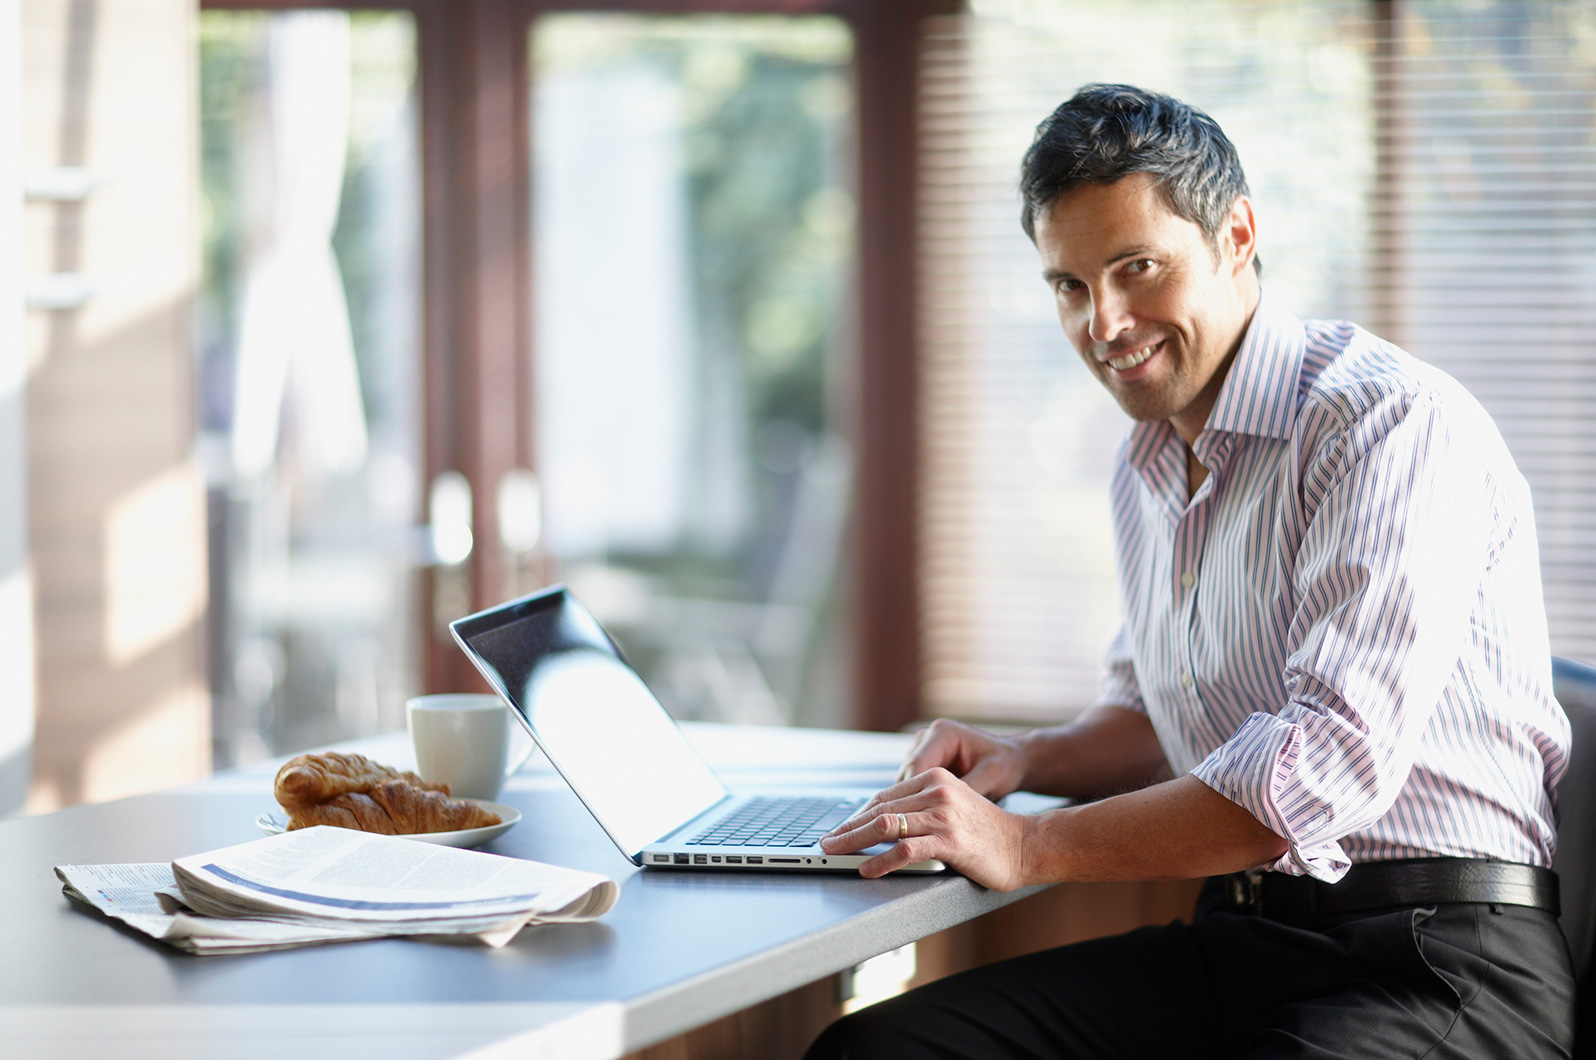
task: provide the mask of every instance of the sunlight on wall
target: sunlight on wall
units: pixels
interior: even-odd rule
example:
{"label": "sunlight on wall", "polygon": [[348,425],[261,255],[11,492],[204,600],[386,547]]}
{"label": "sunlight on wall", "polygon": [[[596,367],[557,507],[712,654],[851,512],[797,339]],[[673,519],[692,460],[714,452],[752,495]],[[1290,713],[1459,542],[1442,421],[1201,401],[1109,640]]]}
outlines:
{"label": "sunlight on wall", "polygon": [[185,465],[166,471],[111,505],[105,519],[104,576],[105,593],[104,632],[108,660],[114,665],[126,665],[198,621],[205,608],[204,542],[198,537],[205,525],[202,488],[196,468]]}
{"label": "sunlight on wall", "polygon": [[208,758],[208,726],[204,723],[209,711],[208,691],[198,684],[176,690],[143,711],[129,711],[124,722],[93,745],[84,761],[81,795],[82,801],[99,802],[149,791],[152,777],[163,777],[174,783],[197,778],[194,763]]}
{"label": "sunlight on wall", "polygon": [[[27,503],[37,675],[29,809],[35,811],[163,787],[206,775],[211,761],[204,650],[205,511],[197,473],[189,468],[195,412],[193,333],[198,237],[195,5],[189,0],[140,0],[136,3],[22,3],[21,16],[22,149],[13,156],[25,179],[22,244],[25,284],[51,287],[67,276],[80,280],[87,297],[80,305],[35,299],[24,324]],[[15,70],[0,55],[0,77]],[[0,489],[0,524],[7,509]]]}

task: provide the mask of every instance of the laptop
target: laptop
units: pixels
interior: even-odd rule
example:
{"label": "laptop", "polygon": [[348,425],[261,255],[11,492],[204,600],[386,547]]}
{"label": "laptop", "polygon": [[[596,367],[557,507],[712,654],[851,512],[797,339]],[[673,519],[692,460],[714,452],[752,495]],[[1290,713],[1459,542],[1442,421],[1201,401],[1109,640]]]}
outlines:
{"label": "laptop", "polygon": [[[699,755],[591,613],[565,587],[557,585],[450,623],[455,640],[502,698],[624,856],[647,868],[724,871],[854,871],[866,860],[890,848],[886,843],[842,856],[822,852],[819,839],[863,806],[872,792],[858,789],[733,793]],[[941,861],[921,861],[898,871],[925,873],[945,870]]]}

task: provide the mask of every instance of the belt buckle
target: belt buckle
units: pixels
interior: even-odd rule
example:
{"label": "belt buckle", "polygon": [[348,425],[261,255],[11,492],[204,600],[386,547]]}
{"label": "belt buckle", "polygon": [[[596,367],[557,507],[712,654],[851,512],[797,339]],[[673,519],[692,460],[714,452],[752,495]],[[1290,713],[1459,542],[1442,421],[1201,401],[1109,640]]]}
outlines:
{"label": "belt buckle", "polygon": [[1255,915],[1262,915],[1262,900],[1261,889],[1262,871],[1257,869],[1250,869],[1243,872],[1231,874],[1227,879],[1230,902],[1233,907],[1247,911]]}

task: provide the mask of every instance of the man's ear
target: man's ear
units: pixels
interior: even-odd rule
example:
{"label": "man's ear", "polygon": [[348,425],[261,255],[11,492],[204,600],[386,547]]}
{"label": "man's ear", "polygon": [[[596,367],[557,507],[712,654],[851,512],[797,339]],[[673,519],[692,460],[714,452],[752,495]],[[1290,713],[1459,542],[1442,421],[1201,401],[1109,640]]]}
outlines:
{"label": "man's ear", "polygon": [[1256,220],[1249,198],[1242,194],[1236,198],[1224,229],[1222,243],[1226,250],[1232,275],[1240,275],[1244,269],[1250,269],[1257,250]]}

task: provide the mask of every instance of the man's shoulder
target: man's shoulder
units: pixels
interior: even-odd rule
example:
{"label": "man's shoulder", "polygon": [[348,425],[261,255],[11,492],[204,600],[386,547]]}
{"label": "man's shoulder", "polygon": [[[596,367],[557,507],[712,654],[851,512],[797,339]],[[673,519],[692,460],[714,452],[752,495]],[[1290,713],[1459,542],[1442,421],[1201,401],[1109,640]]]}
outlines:
{"label": "man's shoulder", "polygon": [[1305,325],[1305,353],[1299,388],[1304,404],[1313,403],[1344,408],[1350,413],[1364,411],[1396,394],[1415,394],[1427,384],[1424,369],[1428,367],[1394,344],[1349,321],[1339,320],[1306,320]]}
{"label": "man's shoulder", "polygon": [[1314,450],[1332,434],[1356,437],[1351,449],[1363,449],[1415,414],[1478,451],[1479,458],[1498,457],[1506,453],[1493,419],[1466,386],[1428,362],[1350,321],[1303,321],[1306,345],[1298,387],[1298,441]]}
{"label": "man's shoulder", "polygon": [[1308,320],[1304,321],[1305,355],[1299,382],[1299,424],[1309,430],[1346,429],[1369,417],[1407,411],[1421,404],[1441,414],[1475,420],[1485,412],[1463,385],[1443,371],[1352,322],[1341,320]]}

